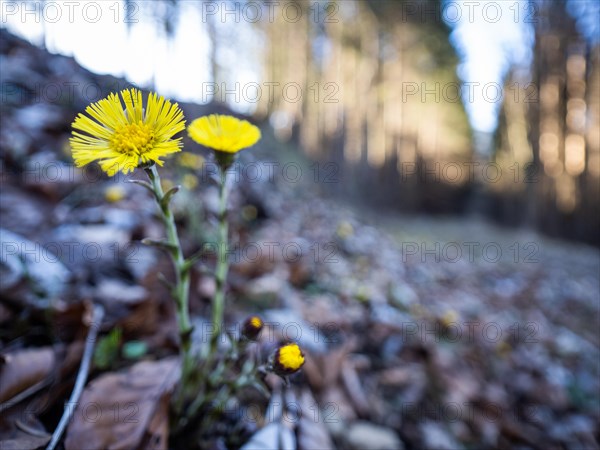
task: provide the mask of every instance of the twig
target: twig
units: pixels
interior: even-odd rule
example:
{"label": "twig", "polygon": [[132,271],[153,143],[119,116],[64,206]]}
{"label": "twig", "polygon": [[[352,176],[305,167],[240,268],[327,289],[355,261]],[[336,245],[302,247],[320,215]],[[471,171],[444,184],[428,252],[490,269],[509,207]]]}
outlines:
{"label": "twig", "polygon": [[44,388],[51,384],[53,380],[53,376],[48,376],[50,377],[45,378],[21,392],[17,394],[7,401],[0,404],[0,411],[3,411],[8,408],[19,403]]}
{"label": "twig", "polygon": [[99,305],[94,305],[92,322],[86,340],[84,352],[77,376],[75,385],[64,412],[58,425],[52,436],[52,438],[45,450],[53,450],[58,443],[65,429],[72,417],[75,408],[70,406],[77,404],[84,388],[89,372],[90,364],[94,351],[94,349],[100,325],[104,315],[104,308]]}

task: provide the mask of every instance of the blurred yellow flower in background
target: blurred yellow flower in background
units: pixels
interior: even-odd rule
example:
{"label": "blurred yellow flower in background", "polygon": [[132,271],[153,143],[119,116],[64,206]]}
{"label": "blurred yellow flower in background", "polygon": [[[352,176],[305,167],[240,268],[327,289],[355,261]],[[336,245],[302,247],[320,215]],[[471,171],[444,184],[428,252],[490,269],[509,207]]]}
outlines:
{"label": "blurred yellow flower in background", "polygon": [[124,199],[126,195],[125,189],[120,185],[114,185],[106,188],[104,192],[105,198],[108,202],[113,203],[118,202]]}
{"label": "blurred yellow flower in background", "polygon": [[195,189],[198,185],[199,183],[198,179],[195,175],[191,174],[188,173],[183,176],[182,180],[182,184],[186,189],[191,190]]}
{"label": "blurred yellow flower in background", "polygon": [[193,169],[197,169],[195,170],[201,169],[204,163],[204,158],[200,155],[188,152],[182,152],[178,158],[179,164],[183,167]]}
{"label": "blurred yellow flower in background", "polygon": [[164,192],[166,192],[172,189],[175,185],[175,183],[171,180],[167,178],[163,178],[162,180],[161,178],[161,187]]}
{"label": "blurred yellow flower in background", "polygon": [[243,149],[254,145],[261,137],[260,129],[245,120],[241,120],[231,116],[225,115],[212,114],[194,120],[188,127],[189,136],[197,143],[217,151],[229,153],[236,153]]}
{"label": "blurred yellow flower in background", "polygon": [[146,107],[144,109],[141,90],[133,89],[120,91],[125,108],[117,94],[111,93],[108,97],[88,106],[85,111],[90,117],[80,113],[72,124],[74,131],[70,143],[73,157],[78,168],[97,160],[102,170],[112,177],[120,170],[125,174],[132,171],[140,165],[152,162],[162,165],[161,157],[181,150],[181,138],[172,139],[175,134],[185,129],[185,123],[182,111],[176,103],[172,103],[154,93],[149,94]]}

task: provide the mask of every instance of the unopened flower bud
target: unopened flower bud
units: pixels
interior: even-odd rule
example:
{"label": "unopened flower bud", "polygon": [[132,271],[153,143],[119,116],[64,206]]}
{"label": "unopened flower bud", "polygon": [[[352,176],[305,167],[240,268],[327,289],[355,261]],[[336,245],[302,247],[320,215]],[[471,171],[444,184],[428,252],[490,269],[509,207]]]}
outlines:
{"label": "unopened flower bud", "polygon": [[241,332],[243,337],[251,341],[256,341],[258,338],[264,326],[264,323],[260,317],[256,316],[249,316],[243,323]]}
{"label": "unopened flower bud", "polygon": [[291,375],[299,370],[303,365],[305,361],[304,354],[298,345],[294,343],[289,343],[278,348],[272,353],[269,362],[269,368],[278,375],[283,376]]}

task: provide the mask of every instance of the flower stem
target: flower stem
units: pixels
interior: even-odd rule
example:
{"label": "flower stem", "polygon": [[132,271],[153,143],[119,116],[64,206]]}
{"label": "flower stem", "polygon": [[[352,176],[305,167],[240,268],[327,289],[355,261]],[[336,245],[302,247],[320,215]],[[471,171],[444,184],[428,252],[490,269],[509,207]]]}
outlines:
{"label": "flower stem", "polygon": [[166,231],[168,248],[174,265],[176,280],[172,294],[176,302],[177,310],[177,321],[181,343],[181,352],[183,359],[183,364],[182,377],[184,381],[191,364],[191,335],[192,329],[189,317],[189,309],[188,302],[190,278],[189,275],[189,269],[185,265],[185,260],[178,235],[174,217],[169,205],[168,199],[164,202],[165,196],[163,192],[158,172],[155,166],[145,169],[150,180]]}
{"label": "flower stem", "polygon": [[216,289],[212,311],[212,323],[214,332],[211,342],[211,354],[214,355],[217,347],[218,339],[223,323],[223,315],[225,299],[226,281],[228,270],[228,232],[227,209],[227,192],[226,179],[227,175],[226,168],[222,167],[221,170],[219,220],[219,236],[217,262],[215,275],[216,281]]}

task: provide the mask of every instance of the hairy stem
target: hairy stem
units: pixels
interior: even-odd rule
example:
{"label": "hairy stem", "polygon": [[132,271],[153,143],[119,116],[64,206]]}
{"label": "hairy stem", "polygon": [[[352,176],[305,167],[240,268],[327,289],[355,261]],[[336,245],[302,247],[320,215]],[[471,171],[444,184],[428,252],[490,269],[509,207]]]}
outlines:
{"label": "hairy stem", "polygon": [[212,323],[214,331],[211,342],[211,354],[214,355],[217,347],[218,340],[223,323],[226,283],[225,285],[228,271],[228,233],[227,210],[227,202],[226,169],[222,167],[221,172],[219,218],[219,232],[218,241],[217,262],[215,275],[216,281],[216,289],[212,311]]}
{"label": "hairy stem", "polygon": [[186,266],[175,222],[174,216],[170,208],[168,201],[163,201],[165,197],[162,188],[159,174],[155,166],[153,166],[145,170],[151,182],[152,188],[166,229],[168,249],[174,266],[176,279],[172,294],[175,300],[177,309],[177,321],[181,343],[181,353],[183,361],[182,372],[182,378],[184,387],[192,365],[191,350],[191,336],[192,328],[189,317],[189,307],[188,303],[190,279],[189,274],[189,268]]}

